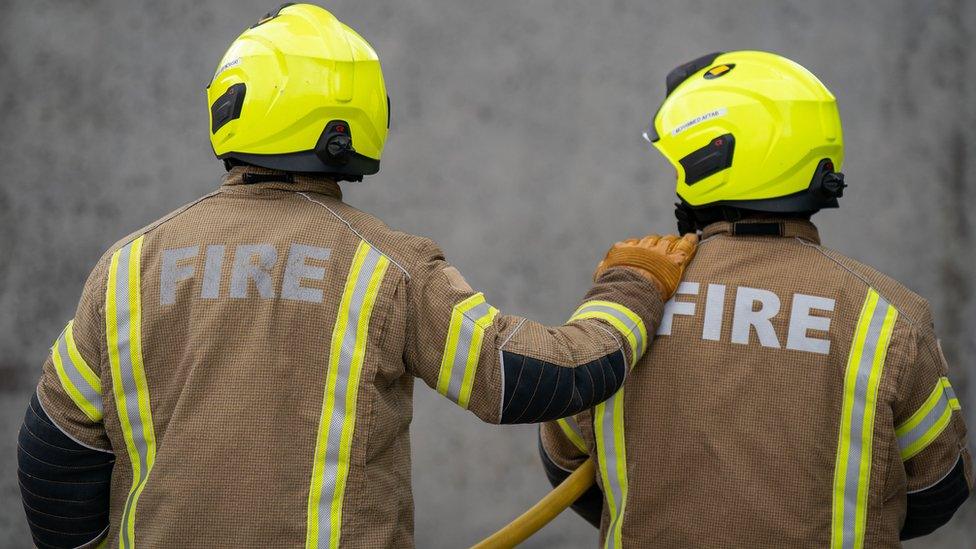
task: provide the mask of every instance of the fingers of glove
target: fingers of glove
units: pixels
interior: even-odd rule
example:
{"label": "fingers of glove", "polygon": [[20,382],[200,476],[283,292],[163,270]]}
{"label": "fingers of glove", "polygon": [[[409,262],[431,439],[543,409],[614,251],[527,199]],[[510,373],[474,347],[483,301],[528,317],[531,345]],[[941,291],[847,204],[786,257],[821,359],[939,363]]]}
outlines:
{"label": "fingers of glove", "polygon": [[687,234],[681,238],[677,238],[670,244],[669,251],[669,256],[673,256],[678,259],[683,263],[689,261],[694,255],[697,249],[698,239],[697,235],[693,234]]}
{"label": "fingers of glove", "polygon": [[620,241],[616,242],[612,247],[613,248],[630,247],[634,247],[640,245],[640,240],[636,238],[627,239]]}
{"label": "fingers of glove", "polygon": [[651,234],[639,239],[638,246],[646,248],[652,249],[659,245],[661,237],[655,234]]}
{"label": "fingers of glove", "polygon": [[676,235],[670,234],[661,237],[658,245],[655,249],[664,255],[668,255],[672,252],[674,244],[679,238]]}

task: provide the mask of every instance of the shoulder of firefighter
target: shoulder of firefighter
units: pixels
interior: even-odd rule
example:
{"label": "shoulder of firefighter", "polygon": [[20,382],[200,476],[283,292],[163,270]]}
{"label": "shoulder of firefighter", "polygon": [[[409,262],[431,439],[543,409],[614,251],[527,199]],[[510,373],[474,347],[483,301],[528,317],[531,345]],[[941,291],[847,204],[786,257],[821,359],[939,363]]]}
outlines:
{"label": "shoulder of firefighter", "polygon": [[[607,263],[566,324],[553,327],[500,312],[453,267],[431,240],[393,231],[371,216],[344,204],[335,182],[255,168],[236,167],[216,191],[121,240],[100,260],[86,283],[77,311],[53,344],[20,434],[19,460],[22,491],[35,542],[41,547],[76,547],[88,544],[178,546],[189,541],[202,545],[412,546],[408,432],[413,376],[484,421],[503,424],[541,422],[579,413],[614,394],[647,347],[672,288],[653,277],[647,264],[629,268],[626,260]],[[694,241],[685,241],[685,252],[694,253]]]}
{"label": "shoulder of firefighter", "polygon": [[772,220],[709,225],[684,281],[668,304],[650,349],[619,392],[595,408],[541,425],[539,445],[545,472],[555,486],[590,457],[597,462],[597,483],[572,508],[599,529],[606,547],[651,543],[667,546],[897,546],[899,541],[925,535],[947,523],[973,489],[973,472],[960,402],[949,380],[949,371],[927,301],[886,275],[820,245],[816,227],[804,220]]}

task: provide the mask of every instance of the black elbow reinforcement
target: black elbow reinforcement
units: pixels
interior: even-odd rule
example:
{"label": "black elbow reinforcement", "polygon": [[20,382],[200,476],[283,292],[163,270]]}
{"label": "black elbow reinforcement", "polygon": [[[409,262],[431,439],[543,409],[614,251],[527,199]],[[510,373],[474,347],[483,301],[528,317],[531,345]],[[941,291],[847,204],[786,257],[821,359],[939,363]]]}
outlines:
{"label": "black elbow reinforcement", "polygon": [[504,389],[503,409],[500,422],[504,424],[545,422],[573,415],[596,405],[612,396],[622,386],[626,372],[625,354],[620,350],[576,367],[565,367],[516,353],[503,351]]}
{"label": "black elbow reinforcement", "polygon": [[96,539],[105,531],[109,523],[109,503],[111,475],[115,459],[112,454],[88,448],[71,439],[57,427],[44,411],[35,393],[28,408],[18,439],[18,474],[23,503],[34,542],[40,548],[78,547]]}
{"label": "black elbow reinforcement", "polygon": [[[592,525],[599,529],[601,524],[603,500],[603,493],[595,482],[591,487],[578,498],[571,507],[575,512]],[[543,445],[540,432],[538,444],[540,456],[547,477],[552,486],[556,487],[568,478],[570,473],[559,467],[548,455]]]}
{"label": "black elbow reinforcement", "polygon": [[948,475],[936,484],[924,490],[908,494],[907,499],[907,511],[905,521],[900,534],[900,540],[906,540],[927,535],[931,533],[948,522],[956,511],[966,500],[969,496],[969,489],[965,476],[964,461],[961,455],[956,464]]}

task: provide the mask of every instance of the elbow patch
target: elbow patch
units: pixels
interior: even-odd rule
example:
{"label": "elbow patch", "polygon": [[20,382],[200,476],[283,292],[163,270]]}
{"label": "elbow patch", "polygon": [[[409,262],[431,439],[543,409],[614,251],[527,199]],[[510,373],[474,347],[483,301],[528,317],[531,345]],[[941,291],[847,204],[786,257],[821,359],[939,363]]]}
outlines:
{"label": "elbow patch", "polygon": [[44,412],[35,393],[28,409],[18,437],[18,474],[23,503],[31,531],[36,544],[41,547],[77,547],[96,539],[105,532],[109,522],[109,500],[112,469],[115,460],[113,455],[85,447],[64,434]]}
{"label": "elbow patch", "polygon": [[907,511],[905,521],[900,536],[901,541],[927,535],[931,533],[948,522],[956,511],[969,497],[969,487],[966,479],[964,458],[960,456],[955,465],[948,475],[936,484],[923,490],[907,494]]}
{"label": "elbow patch", "polygon": [[500,424],[526,423],[536,423],[553,420],[575,414],[592,407],[610,397],[622,386],[627,368],[623,351],[619,350],[577,367],[566,367],[512,352],[502,351],[502,365],[504,376],[504,395]]}

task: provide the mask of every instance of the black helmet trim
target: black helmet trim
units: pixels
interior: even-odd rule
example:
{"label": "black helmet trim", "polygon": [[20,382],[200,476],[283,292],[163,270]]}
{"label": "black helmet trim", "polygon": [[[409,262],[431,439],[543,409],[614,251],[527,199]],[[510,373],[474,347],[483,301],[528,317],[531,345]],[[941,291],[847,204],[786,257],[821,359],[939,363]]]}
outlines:
{"label": "black helmet trim", "polygon": [[744,212],[779,214],[813,214],[820,210],[840,207],[838,199],[843,196],[844,190],[847,186],[844,180],[844,174],[834,171],[834,163],[829,159],[824,157],[818,164],[808,188],[802,191],[782,197],[752,200],[728,200],[697,206],[693,206],[683,200],[676,205],[679,233],[684,234],[702,229],[707,225],[716,221],[738,221]]}
{"label": "black helmet trim", "polygon": [[314,150],[300,152],[283,154],[254,154],[231,152],[218,157],[222,159],[234,159],[244,163],[266,168],[299,173],[321,173],[341,175],[344,179],[358,181],[365,175],[371,175],[378,172],[380,161],[352,152],[345,165],[333,165],[324,163],[319,157]]}
{"label": "black helmet trim", "polygon": [[666,97],[670,95],[679,85],[696,73],[712,64],[716,58],[725,52],[714,52],[695,59],[679,66],[671,70],[666,77]]}
{"label": "black helmet trim", "polygon": [[333,120],[327,123],[313,150],[279,154],[259,154],[230,152],[218,157],[222,159],[234,159],[251,165],[290,172],[315,173],[325,173],[337,176],[341,179],[359,181],[365,175],[372,175],[379,171],[380,161],[360,154],[353,148],[353,139],[349,124],[343,120]]}

